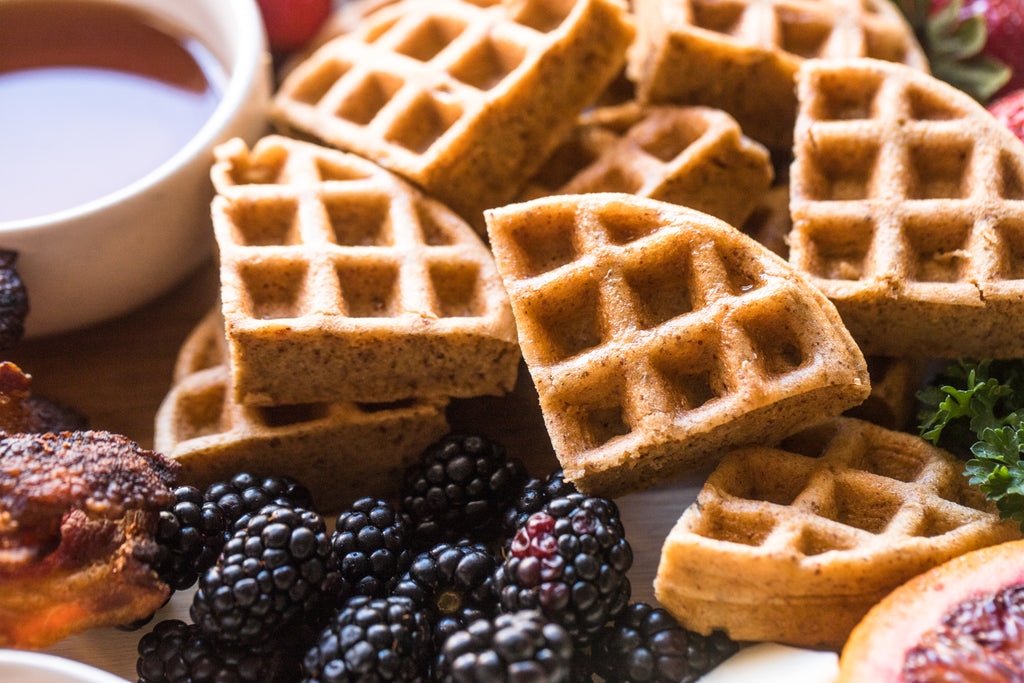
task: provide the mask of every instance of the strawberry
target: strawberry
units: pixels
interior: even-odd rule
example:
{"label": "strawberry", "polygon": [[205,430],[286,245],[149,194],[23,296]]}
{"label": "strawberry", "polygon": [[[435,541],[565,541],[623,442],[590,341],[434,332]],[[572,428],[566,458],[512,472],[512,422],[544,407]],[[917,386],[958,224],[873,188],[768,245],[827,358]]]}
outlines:
{"label": "strawberry", "polygon": [[1011,130],[1017,137],[1024,141],[1024,87],[1002,96],[988,106],[988,111]]}
{"label": "strawberry", "polygon": [[313,37],[326,20],[332,10],[332,0],[256,0],[262,15],[270,49],[276,55],[286,54],[300,48]]}
{"label": "strawberry", "polygon": [[928,57],[932,72],[935,76],[963,90],[984,104],[998,92],[1003,93],[1024,85],[1024,52],[1020,47],[1024,41],[1024,0],[893,0],[907,17]]}
{"label": "strawberry", "polygon": [[[1024,87],[1024,0],[966,0],[959,14],[960,21],[968,20],[972,17],[982,17],[988,34],[981,52],[1006,65],[1011,71],[1010,79],[997,94],[1002,95]],[[949,4],[949,0],[933,0],[933,13],[939,11]]]}

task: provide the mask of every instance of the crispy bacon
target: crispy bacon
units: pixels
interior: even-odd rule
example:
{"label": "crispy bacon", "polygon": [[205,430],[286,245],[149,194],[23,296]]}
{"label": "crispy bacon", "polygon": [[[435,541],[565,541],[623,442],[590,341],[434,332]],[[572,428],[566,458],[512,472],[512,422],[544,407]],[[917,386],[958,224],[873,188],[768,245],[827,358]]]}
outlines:
{"label": "crispy bacon", "polygon": [[43,434],[0,434],[0,647],[44,648],[69,634],[97,626],[127,623],[149,615],[167,599],[170,589],[158,580],[150,565],[156,550],[154,534],[160,511],[173,503],[172,486],[177,476],[178,464],[119,435],[98,431],[80,431]]}
{"label": "crispy bacon", "polygon": [[28,432],[38,433],[68,431],[85,429],[87,425],[86,418],[73,409],[58,404],[37,395],[31,390],[31,377],[23,372],[16,364],[9,362],[0,362],[0,431],[11,433]]}

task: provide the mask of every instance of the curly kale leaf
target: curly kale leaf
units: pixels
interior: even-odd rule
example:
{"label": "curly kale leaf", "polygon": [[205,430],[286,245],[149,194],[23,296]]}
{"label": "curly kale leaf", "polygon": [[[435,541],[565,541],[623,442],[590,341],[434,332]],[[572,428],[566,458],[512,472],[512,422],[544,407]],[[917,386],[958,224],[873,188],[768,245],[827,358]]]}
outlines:
{"label": "curly kale leaf", "polygon": [[985,360],[976,362],[962,360],[947,367],[931,385],[917,394],[924,407],[919,414],[921,435],[926,439],[949,450],[971,454],[964,471],[971,484],[976,486],[991,500],[995,501],[1002,518],[1015,520],[1024,527],[1024,460],[1020,459],[1024,451],[1024,360],[998,361]]}

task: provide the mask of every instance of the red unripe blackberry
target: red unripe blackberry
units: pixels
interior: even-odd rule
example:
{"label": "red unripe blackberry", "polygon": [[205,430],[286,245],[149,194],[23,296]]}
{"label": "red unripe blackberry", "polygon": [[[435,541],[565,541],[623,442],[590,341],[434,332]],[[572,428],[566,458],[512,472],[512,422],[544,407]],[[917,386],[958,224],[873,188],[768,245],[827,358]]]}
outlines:
{"label": "red unripe blackberry", "polygon": [[578,644],[586,644],[603,625],[615,618],[629,602],[631,587],[627,576],[633,557],[614,503],[602,498],[573,494],[550,501],[543,512],[534,513],[517,532],[510,545],[506,558],[495,574],[495,585],[503,611],[510,612],[525,609],[538,609],[549,619],[563,625]]}

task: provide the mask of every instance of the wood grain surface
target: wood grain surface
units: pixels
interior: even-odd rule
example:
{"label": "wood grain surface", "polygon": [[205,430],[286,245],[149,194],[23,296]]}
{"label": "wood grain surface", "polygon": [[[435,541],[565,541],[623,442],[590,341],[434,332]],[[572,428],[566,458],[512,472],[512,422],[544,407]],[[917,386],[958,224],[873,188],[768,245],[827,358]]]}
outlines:
{"label": "wood grain surface", "polygon": [[[126,316],[83,330],[58,336],[26,340],[5,356],[32,376],[34,389],[45,397],[73,407],[88,416],[91,427],[120,433],[152,448],[154,415],[169,387],[178,348],[191,329],[217,301],[218,276],[215,263],[207,263],[167,295]],[[533,474],[542,474],[557,466],[528,374],[523,368],[515,391],[504,397],[454,401],[448,415],[453,431],[479,431],[505,444],[509,451],[523,460]],[[699,474],[617,500],[635,556],[631,577],[634,600],[653,601],[652,585],[663,539],[687,505],[691,503],[704,476]],[[110,671],[129,680],[135,680],[136,643],[145,630],[131,632],[106,627],[67,638],[47,651],[76,659]],[[169,617],[186,618],[191,592],[177,593],[151,624]]]}

